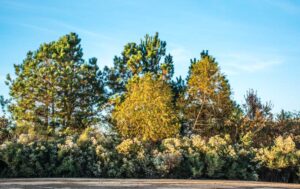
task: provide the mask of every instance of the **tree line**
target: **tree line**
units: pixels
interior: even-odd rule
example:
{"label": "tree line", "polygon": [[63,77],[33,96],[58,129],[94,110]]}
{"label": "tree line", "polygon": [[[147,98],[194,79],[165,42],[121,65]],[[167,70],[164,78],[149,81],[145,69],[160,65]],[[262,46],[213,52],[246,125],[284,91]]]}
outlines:
{"label": "tree line", "polygon": [[8,99],[0,98],[2,113],[0,120],[0,177],[81,177],[182,178],[212,178],[300,182],[300,113],[281,110],[279,114],[272,114],[272,104],[262,102],[255,91],[251,89],[245,94],[245,103],[239,104],[233,100],[230,84],[215,58],[206,51],[202,51],[198,58],[191,59],[188,73],[185,79],[181,77],[174,78],[174,64],[172,55],[167,53],[167,43],[159,38],[159,34],[145,36],[139,43],[131,42],[125,45],[121,54],[113,58],[113,66],[100,69],[96,58],[84,59],[79,36],[72,32],[52,42],[42,44],[37,50],[28,52],[22,63],[14,66],[15,73],[14,77],[7,75],[6,83],[10,90]]}

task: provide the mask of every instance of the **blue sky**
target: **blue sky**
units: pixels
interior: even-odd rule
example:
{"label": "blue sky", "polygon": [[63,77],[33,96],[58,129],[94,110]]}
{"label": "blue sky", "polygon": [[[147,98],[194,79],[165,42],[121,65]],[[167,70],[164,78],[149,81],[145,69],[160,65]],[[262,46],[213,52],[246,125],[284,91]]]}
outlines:
{"label": "blue sky", "polygon": [[132,0],[88,1],[66,0],[62,1],[58,0],[45,1],[35,0],[18,1],[12,0],[0,0],[0,88],[0,93],[7,96],[8,90],[4,83],[6,73],[13,73],[13,64],[21,63],[25,56],[27,51],[37,49],[40,43],[56,40],[59,36],[72,32],[78,33],[81,38],[85,58],[97,57],[99,61],[99,66],[112,65],[113,55],[119,55],[124,45],[128,42],[138,42],[146,33],[153,34],[157,31],[162,39],[167,41],[167,49],[174,57],[176,75],[186,76],[191,58],[198,58],[201,51],[206,48],[219,62],[222,72],[226,74],[230,82],[233,92],[233,97],[237,102],[241,103],[247,90],[251,88],[255,89],[263,101],[271,101],[274,105],[274,112],[284,109],[293,111],[300,109],[300,1],[278,0],[228,0],[224,1],[218,0],[205,1],[197,0],[183,0],[179,1],[173,0],[152,0],[146,1]]}

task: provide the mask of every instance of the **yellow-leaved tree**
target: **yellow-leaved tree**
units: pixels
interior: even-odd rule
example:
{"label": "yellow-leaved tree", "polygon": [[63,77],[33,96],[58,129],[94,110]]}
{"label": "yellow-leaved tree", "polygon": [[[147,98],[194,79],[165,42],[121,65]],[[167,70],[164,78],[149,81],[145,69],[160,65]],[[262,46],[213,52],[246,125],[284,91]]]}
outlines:
{"label": "yellow-leaved tree", "polygon": [[233,103],[230,97],[231,93],[230,86],[224,74],[222,74],[218,65],[218,64],[212,56],[208,55],[207,50],[201,53],[201,60],[193,60],[191,65],[187,82],[187,101],[185,111],[186,116],[188,124],[193,132],[199,133],[205,136],[212,136],[220,133],[225,131],[227,129],[224,126],[226,121],[229,117],[233,109]]}
{"label": "yellow-leaved tree", "polygon": [[172,90],[168,83],[161,78],[150,73],[148,73],[141,77],[136,76],[131,79],[127,86],[127,91],[124,101],[117,104],[114,112],[113,113],[113,118],[116,122],[117,129],[123,138],[137,138],[143,141],[150,141],[155,142],[166,138],[175,136],[179,130],[179,126],[177,116],[172,100]]}

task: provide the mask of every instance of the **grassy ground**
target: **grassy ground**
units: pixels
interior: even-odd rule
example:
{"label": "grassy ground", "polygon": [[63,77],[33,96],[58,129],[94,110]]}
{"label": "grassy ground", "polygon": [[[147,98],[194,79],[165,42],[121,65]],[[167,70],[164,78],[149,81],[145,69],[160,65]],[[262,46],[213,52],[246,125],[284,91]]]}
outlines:
{"label": "grassy ground", "polygon": [[43,188],[48,189],[57,188],[61,188],[65,189],[74,188],[82,189],[86,188],[95,189],[93,188],[106,189],[136,188],[157,189],[162,189],[173,188],[177,189],[181,188],[190,189],[194,189],[198,188],[205,189],[247,189],[279,189],[296,188],[300,189],[300,184],[271,183],[263,182],[236,181],[210,180],[191,180],[169,179],[81,179],[73,178],[69,179],[61,178],[44,178],[40,179],[0,179],[0,189],[39,189]]}

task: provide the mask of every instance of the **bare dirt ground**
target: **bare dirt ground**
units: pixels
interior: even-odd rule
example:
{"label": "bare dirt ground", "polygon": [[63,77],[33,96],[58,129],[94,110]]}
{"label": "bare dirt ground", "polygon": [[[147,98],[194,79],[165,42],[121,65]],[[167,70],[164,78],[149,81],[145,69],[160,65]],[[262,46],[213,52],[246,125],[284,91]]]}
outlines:
{"label": "bare dirt ground", "polygon": [[55,188],[66,189],[74,188],[81,189],[93,189],[97,188],[102,189],[119,189],[123,188],[128,189],[133,188],[137,189],[141,188],[150,189],[168,189],[172,188],[177,189],[243,189],[283,189],[296,188],[300,189],[300,184],[271,183],[265,182],[234,181],[214,180],[198,180],[164,179],[95,179],[59,178],[41,178],[37,179],[0,179],[0,189],[51,189]]}

